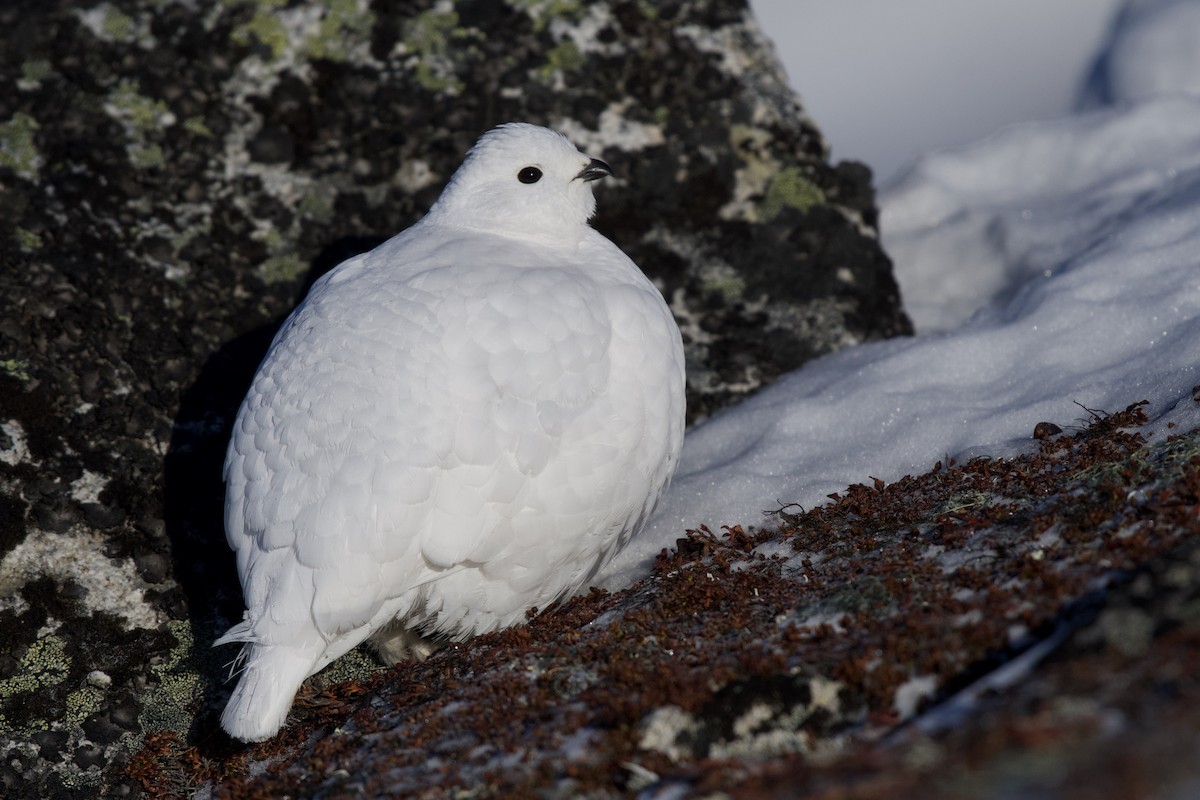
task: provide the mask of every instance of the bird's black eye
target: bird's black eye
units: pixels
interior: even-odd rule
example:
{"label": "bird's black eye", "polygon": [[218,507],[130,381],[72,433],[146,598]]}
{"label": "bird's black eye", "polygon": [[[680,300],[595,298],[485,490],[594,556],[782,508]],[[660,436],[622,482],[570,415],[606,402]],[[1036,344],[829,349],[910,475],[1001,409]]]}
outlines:
{"label": "bird's black eye", "polygon": [[538,182],[541,178],[543,174],[539,168],[532,166],[527,166],[518,172],[518,177],[519,181],[525,184],[532,184]]}

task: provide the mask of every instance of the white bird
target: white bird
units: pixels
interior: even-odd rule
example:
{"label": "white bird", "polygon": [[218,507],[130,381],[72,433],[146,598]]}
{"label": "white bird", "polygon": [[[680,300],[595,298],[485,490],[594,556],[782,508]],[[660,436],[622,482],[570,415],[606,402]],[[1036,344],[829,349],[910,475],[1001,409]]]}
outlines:
{"label": "white bird", "polygon": [[677,466],[684,428],[684,367],[680,332],[660,293],[623,252],[586,223],[596,207],[590,182],[612,173],[608,164],[580,153],[562,134],[527,124],[505,124],[482,136],[423,220],[368,253],[351,258],[317,281],[277,334],[238,413],[224,466],[226,539],[235,551],[247,612],[216,644],[242,642],[240,679],[220,720],[227,733],[243,741],[262,741],[280,730],[302,681],[369,637],[386,663],[425,656],[434,648],[429,640],[457,640],[522,622],[528,607],[544,608],[580,589],[642,527]]}

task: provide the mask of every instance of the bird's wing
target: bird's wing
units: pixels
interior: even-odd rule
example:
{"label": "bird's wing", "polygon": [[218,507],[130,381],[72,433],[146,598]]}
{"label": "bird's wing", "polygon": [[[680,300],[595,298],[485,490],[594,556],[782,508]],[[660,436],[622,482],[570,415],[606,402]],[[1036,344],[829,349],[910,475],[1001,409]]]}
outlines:
{"label": "bird's wing", "polygon": [[[287,638],[292,630],[315,628],[328,638],[368,623],[386,602],[464,562],[485,563],[510,544],[513,518],[539,503],[554,511],[553,491],[531,492],[531,485],[556,460],[566,431],[588,446],[577,424],[604,394],[609,378],[608,348],[612,333],[604,295],[585,273],[505,261],[503,245],[489,250],[442,248],[395,275],[360,261],[320,282],[282,328],[240,409],[226,459],[226,531],[236,554],[249,614],[239,639],[264,642]],[[607,456],[578,450],[571,457],[581,471]],[[490,263],[485,267],[466,258],[468,251]]]}

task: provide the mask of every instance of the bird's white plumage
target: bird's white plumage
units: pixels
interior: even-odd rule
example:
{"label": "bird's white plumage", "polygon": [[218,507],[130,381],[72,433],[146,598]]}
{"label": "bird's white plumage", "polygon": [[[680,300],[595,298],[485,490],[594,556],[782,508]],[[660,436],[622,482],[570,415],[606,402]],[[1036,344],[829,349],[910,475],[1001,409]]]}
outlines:
{"label": "bird's white plumage", "polygon": [[[520,622],[529,606],[543,607],[580,588],[642,526],[676,467],[683,433],[684,381],[681,336],[659,292],[618,248],[586,224],[594,208],[590,180],[607,171],[555,132],[529,125],[510,123],[481,137],[426,218],[367,254],[350,259],[319,280],[277,335],[237,416],[226,460],[226,530],[244,590],[247,613],[218,643],[245,642],[241,677],[221,721],[231,736],[250,741],[268,738],[280,729],[301,681],[370,636],[387,659],[427,652],[417,635],[462,638]],[[530,166],[541,177],[533,183],[517,177]]]}

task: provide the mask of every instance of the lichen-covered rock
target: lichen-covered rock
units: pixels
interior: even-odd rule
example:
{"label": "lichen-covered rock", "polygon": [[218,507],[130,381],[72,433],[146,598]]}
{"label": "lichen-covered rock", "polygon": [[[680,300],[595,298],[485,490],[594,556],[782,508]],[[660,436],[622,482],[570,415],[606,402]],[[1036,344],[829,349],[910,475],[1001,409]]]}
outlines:
{"label": "lichen-covered rock", "polygon": [[231,415],[277,323],[321,271],[409,225],[428,207],[472,140],[496,122],[522,120],[555,126],[615,167],[620,178],[602,191],[597,224],[661,285],[686,334],[692,418],[703,416],[813,356],[867,339],[907,332],[887,260],[877,245],[870,176],[860,165],[828,165],[824,141],[801,111],[744,3],[710,0],[595,2],[425,0],[397,5],[355,0],[229,0],[216,4],[120,0],[83,5],[19,2],[0,7],[0,597],[0,795],[84,796],[125,787],[115,768],[147,731],[166,728],[192,738],[210,731],[224,654],[210,654],[208,641],[240,612],[239,593],[221,532],[219,463]]}

